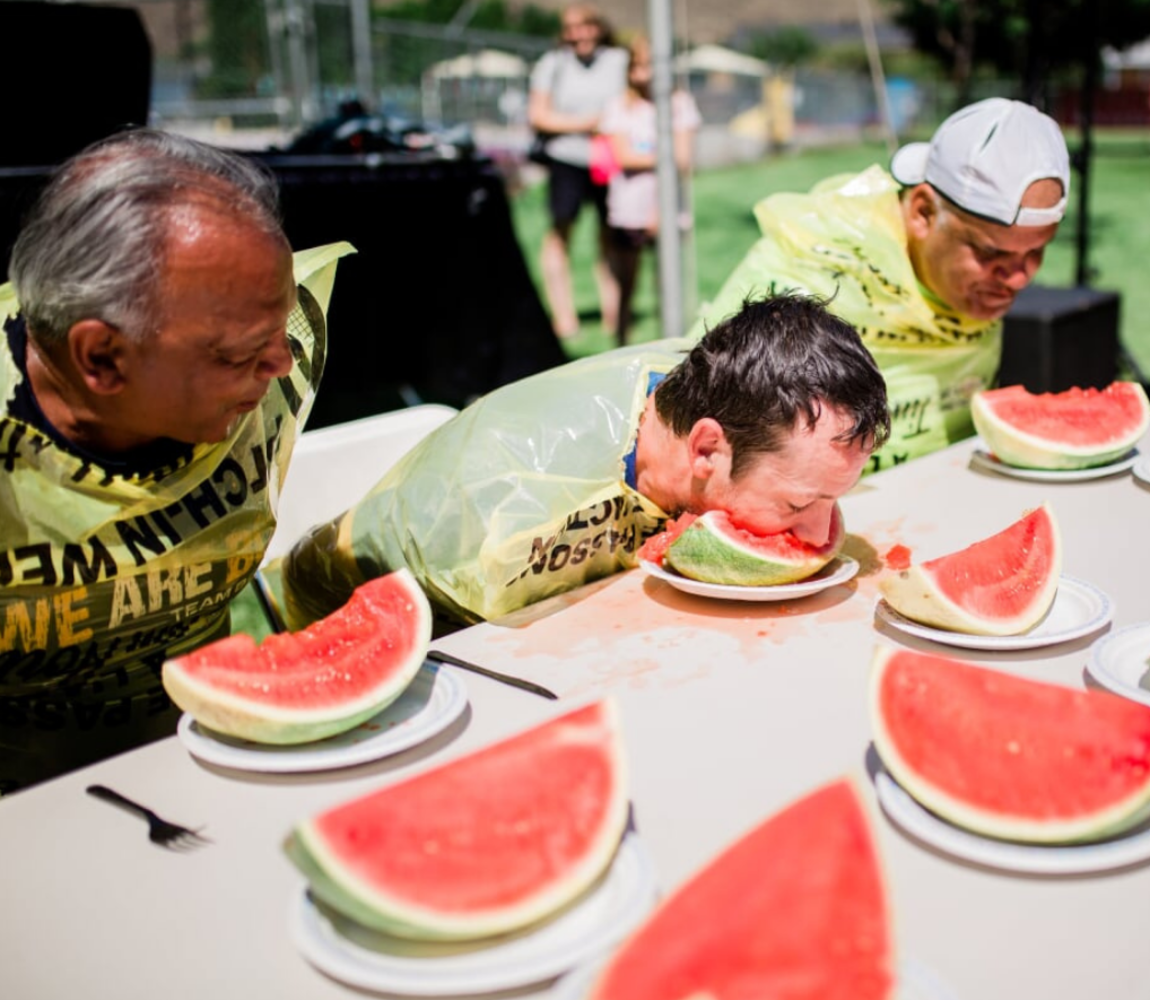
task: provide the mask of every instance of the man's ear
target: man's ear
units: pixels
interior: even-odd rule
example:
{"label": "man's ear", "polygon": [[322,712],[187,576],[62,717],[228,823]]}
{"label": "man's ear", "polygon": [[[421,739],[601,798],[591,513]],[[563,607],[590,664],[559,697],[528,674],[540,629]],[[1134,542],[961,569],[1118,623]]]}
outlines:
{"label": "man's ear", "polygon": [[903,199],[905,225],[909,236],[917,240],[924,240],[934,227],[938,216],[938,208],[933,192],[926,183],[917,185],[904,194]]}
{"label": "man's ear", "polygon": [[76,323],[68,330],[68,345],[71,358],[86,387],[95,394],[110,395],[120,392],[126,383],[125,368],[124,364],[126,343],[123,334],[116,328],[100,320],[86,319]]}
{"label": "man's ear", "polygon": [[720,463],[725,462],[729,468],[731,449],[721,425],[713,418],[706,417],[696,421],[687,436],[688,460],[692,476],[696,479],[708,479],[715,473]]}

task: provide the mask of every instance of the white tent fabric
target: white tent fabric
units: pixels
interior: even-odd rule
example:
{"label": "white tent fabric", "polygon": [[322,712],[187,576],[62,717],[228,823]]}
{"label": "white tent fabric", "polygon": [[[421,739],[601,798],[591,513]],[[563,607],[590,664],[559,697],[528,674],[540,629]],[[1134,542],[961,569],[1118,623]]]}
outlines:
{"label": "white tent fabric", "polygon": [[526,76],[529,71],[529,64],[522,58],[511,53],[493,49],[485,49],[475,53],[469,53],[433,64],[428,71],[431,77],[438,79],[479,77],[494,78],[517,78]]}
{"label": "white tent fabric", "polygon": [[1111,70],[1143,70],[1150,69],[1150,39],[1146,39],[1124,50],[1119,51],[1109,47],[1104,48],[1102,53],[1104,65]]}
{"label": "white tent fabric", "polygon": [[693,72],[708,73],[722,73],[745,76],[764,77],[771,71],[769,65],[764,61],[722,46],[710,44],[700,46],[676,57],[673,64],[675,73]]}

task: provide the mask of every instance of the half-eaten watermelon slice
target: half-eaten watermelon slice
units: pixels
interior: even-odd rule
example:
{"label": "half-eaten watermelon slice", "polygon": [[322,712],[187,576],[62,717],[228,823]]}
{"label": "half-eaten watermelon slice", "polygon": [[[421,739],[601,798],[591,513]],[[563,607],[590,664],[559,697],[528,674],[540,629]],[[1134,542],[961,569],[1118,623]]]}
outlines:
{"label": "half-eaten watermelon slice", "polygon": [[508,739],[326,811],[296,826],[284,849],[307,878],[316,897],[358,923],[402,938],[433,940],[472,940],[509,932],[552,915],[589,888],[610,865],[629,817],[624,758],[616,712],[610,700],[590,704]]}
{"label": "half-eaten watermelon slice", "polygon": [[1061,568],[1061,540],[1052,510],[1045,503],[998,533],[951,554],[882,576],[879,588],[890,606],[907,618],[942,629],[969,634],[1001,636],[1021,634],[1036,625],[1048,611],[1056,596]]}
{"label": "half-eaten watermelon slice", "polygon": [[270,635],[260,645],[248,634],[235,634],[163,664],[162,682],[172,701],[206,728],[225,735],[268,744],[296,744],[318,740],[348,730],[380,712],[406,689],[423,664],[431,636],[432,618],[428,600],[410,572],[406,568],[362,584],[343,607],[299,632]]}
{"label": "half-eaten watermelon slice", "polygon": [[993,454],[1005,464],[1026,468],[1057,470],[1071,470],[1103,465],[1119,459],[1130,451],[1150,426],[1150,402],[1140,384],[1118,381],[1103,389],[1075,388],[1059,393],[1032,394],[1019,385],[978,392],[972,397],[971,412],[975,427]]}
{"label": "half-eaten watermelon slice", "polygon": [[615,954],[595,982],[588,1000],[736,1000],[783,997],[793,1000],[878,1000],[892,996],[894,979],[891,925],[879,862],[867,819],[851,781],[843,779],[818,789],[752,829],[668,898]]}
{"label": "half-eaten watermelon slice", "polygon": [[1033,680],[939,656],[906,650],[880,649],[874,659],[871,686],[871,714],[875,747],[891,775],[921,804],[951,822],[992,838],[1038,843],[1089,841],[1116,834],[1138,823],[1150,813],[1150,708],[1103,691],[1082,691]]}
{"label": "half-eaten watermelon slice", "polygon": [[845,529],[840,507],[835,503],[831,517],[828,540],[821,546],[811,545],[800,540],[790,531],[767,535],[755,534],[736,525],[725,511],[713,510],[695,518],[681,530],[665,549],[664,563],[685,577],[715,584],[750,586],[769,586],[796,582],[814,575],[836,557],[845,540]]}

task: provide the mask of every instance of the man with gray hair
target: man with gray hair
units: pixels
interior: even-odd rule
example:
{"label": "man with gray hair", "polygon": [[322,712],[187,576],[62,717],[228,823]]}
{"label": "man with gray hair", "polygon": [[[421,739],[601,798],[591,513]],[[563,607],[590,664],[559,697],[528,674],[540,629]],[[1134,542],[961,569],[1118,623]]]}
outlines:
{"label": "man with gray hair", "polygon": [[1065,212],[1070,185],[1069,155],[1061,132],[1054,120],[1023,102],[991,97],[956,112],[941,124],[930,141],[907,144],[894,155],[889,173],[876,165],[859,174],[828,178],[805,194],[777,193],[754,207],[762,234],[691,332],[695,337],[736,310],[746,295],[793,288],[834,298],[830,309],[856,327],[887,380],[893,426],[887,445],[872,457],[871,472],[932,451],[974,433],[968,403],[973,392],[994,384],[1001,356],[1001,321],[1017,295],[1033,278]]}
{"label": "man with gray hair", "polygon": [[174,731],[177,715],[159,683],[163,660],[229,632],[228,603],[253,576],[275,525],[274,506],[295,439],[311,407],[325,355],[324,307],[307,286],[330,290],[331,271],[344,245],[293,256],[279,222],[274,178],[249,160],[186,138],[142,128],[103,139],[62,166],[39,198],[13,248],[9,285],[0,286],[0,450],[6,469],[0,493],[0,792],[7,792]]}

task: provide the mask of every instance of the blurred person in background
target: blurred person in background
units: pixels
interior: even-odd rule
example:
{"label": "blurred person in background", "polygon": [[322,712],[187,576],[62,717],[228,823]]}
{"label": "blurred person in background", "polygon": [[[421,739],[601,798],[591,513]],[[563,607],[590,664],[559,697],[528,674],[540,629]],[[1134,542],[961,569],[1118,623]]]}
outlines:
{"label": "blurred person in background", "polygon": [[590,202],[597,216],[599,255],[595,268],[602,322],[609,329],[615,329],[618,317],[619,287],[607,263],[606,190],[592,181],[589,169],[592,139],[606,103],[626,88],[627,52],[613,44],[610,28],[598,9],[588,4],[572,4],[561,15],[561,45],[545,54],[533,68],[529,88],[528,121],[543,141],[541,154],[548,170],[548,198],[550,225],[542,241],[541,260],[544,286],[555,332],[561,339],[575,335],[580,327],[572,287],[569,252],[572,229],[584,205]]}
{"label": "blurred person in background", "polygon": [[[615,332],[618,344],[623,346],[632,318],[632,303],[642,250],[655,242],[659,227],[658,142],[656,108],[651,98],[652,68],[649,41],[640,35],[628,44],[629,61],[627,90],[607,104],[599,128],[600,133],[611,145],[613,170],[608,187],[609,263],[619,286],[619,308]],[[681,174],[690,170],[693,138],[701,123],[698,108],[688,91],[676,90],[672,95],[672,128],[675,165]]]}
{"label": "blurred person in background", "polygon": [[856,327],[886,378],[894,429],[885,447],[872,458],[871,472],[907,461],[974,434],[969,402],[974,392],[994,385],[1002,354],[1002,318],[1034,277],[1064,215],[1070,190],[1069,154],[1058,123],[1027,103],[992,97],[955,112],[938,127],[930,141],[909,143],[895,153],[888,172],[876,164],[859,174],[827,178],[807,193],[778,193],[754,206],[762,234],[690,332],[695,338],[738,308],[745,295],[794,288],[831,298],[831,310]]}

